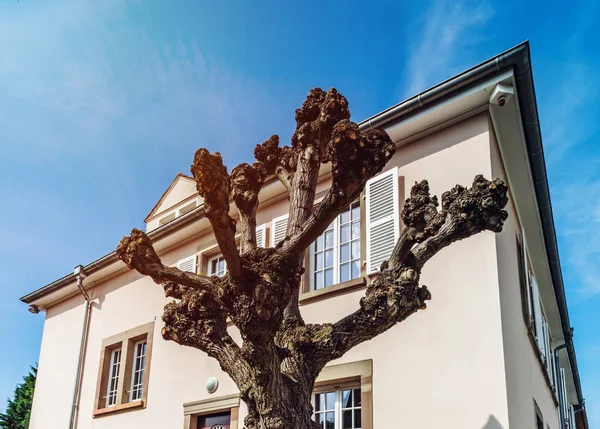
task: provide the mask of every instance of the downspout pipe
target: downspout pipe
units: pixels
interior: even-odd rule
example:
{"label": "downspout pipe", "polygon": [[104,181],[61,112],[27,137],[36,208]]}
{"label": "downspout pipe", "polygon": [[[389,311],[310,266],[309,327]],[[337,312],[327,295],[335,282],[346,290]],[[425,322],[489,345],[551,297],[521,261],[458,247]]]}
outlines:
{"label": "downspout pipe", "polygon": [[567,342],[566,342],[559,346],[554,349],[555,367],[559,404],[560,426],[561,429],[567,429],[566,427],[565,404],[566,398],[563,397],[563,390],[561,372],[561,368],[559,354],[560,350],[568,347]]}
{"label": "downspout pipe", "polygon": [[74,273],[77,282],[77,286],[85,301],[84,319],[83,323],[77,369],[73,397],[69,427],[69,429],[76,429],[78,421],[78,416],[84,367],[89,331],[91,317],[92,301],[89,295],[83,286],[83,280],[86,276],[82,266],[80,265],[74,268]]}

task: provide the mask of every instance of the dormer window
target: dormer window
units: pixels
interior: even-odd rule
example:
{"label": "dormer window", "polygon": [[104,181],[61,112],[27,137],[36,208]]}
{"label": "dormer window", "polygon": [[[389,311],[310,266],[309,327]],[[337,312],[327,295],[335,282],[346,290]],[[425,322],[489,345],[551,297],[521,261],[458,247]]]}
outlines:
{"label": "dormer window", "polygon": [[159,224],[160,226],[164,225],[169,222],[175,219],[176,217],[176,212],[174,212],[160,219],[159,220]]}

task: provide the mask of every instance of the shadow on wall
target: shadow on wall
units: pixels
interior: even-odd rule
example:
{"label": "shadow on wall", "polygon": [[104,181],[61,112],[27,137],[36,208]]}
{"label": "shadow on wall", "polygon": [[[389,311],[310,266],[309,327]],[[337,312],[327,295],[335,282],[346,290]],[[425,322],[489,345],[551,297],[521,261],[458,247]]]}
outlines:
{"label": "shadow on wall", "polygon": [[492,415],[491,414],[486,424],[481,428],[484,429],[503,429],[503,427],[497,419]]}

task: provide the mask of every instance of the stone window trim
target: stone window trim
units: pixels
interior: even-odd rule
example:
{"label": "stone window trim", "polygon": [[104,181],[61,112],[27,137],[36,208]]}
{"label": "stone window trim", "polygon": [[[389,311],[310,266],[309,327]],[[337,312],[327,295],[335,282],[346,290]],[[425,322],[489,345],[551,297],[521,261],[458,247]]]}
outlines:
{"label": "stone window trim", "polygon": [[230,429],[238,429],[239,414],[240,398],[239,394],[232,394],[223,396],[213,397],[183,404],[184,416],[184,429],[197,429],[197,422],[199,416],[223,412],[230,412]]}
{"label": "stone window trim", "polygon": [[[148,323],[107,338],[103,340],[99,362],[99,367],[93,415],[94,418],[127,410],[141,409],[146,407],[150,373],[154,327],[155,321]],[[134,345],[142,339],[146,339],[146,352],[143,382],[143,391],[140,399],[129,402],[129,392],[133,368]],[[113,349],[121,348],[121,364],[119,370],[116,405],[105,407],[105,396],[107,389],[110,361]]]}
{"label": "stone window trim", "polygon": [[315,382],[314,393],[318,393],[326,390],[353,385],[361,388],[361,402],[362,404],[361,429],[373,429],[373,408],[372,385],[372,374],[373,364],[371,359],[327,366],[321,371]]}

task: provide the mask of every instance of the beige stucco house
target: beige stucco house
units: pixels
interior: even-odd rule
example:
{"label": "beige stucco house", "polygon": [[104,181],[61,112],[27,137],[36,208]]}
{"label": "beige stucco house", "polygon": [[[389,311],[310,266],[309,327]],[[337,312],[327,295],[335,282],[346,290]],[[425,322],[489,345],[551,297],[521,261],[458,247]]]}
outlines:
{"label": "beige stucco house", "polygon": [[[315,389],[315,417],[326,428],[376,428],[545,429],[588,428],[558,258],[527,42],[362,122],[361,127],[384,127],[397,145],[397,153],[384,171],[369,182],[363,196],[347,209],[312,247],[300,297],[302,314],[308,322],[335,321],[354,310],[382,259],[389,253],[402,227],[398,214],[412,183],[426,177],[436,195],[458,184],[469,185],[476,174],[502,178],[510,185],[509,217],[501,234],[486,232],[455,244],[430,260],[421,277],[434,296],[428,307],[386,333],[352,350],[322,371]],[[46,315],[30,429],[77,428],[81,429],[242,427],[246,409],[237,394],[236,386],[211,358],[198,351],[161,339],[161,313],[166,300],[162,287],[126,267],[112,252],[22,298],[32,312],[44,311]],[[221,276],[227,270],[217,248],[192,178],[179,174],[145,220],[147,230],[164,262],[189,270]],[[288,206],[284,188],[274,179],[261,191],[258,218],[258,245],[272,246],[284,236]],[[326,166],[321,174],[318,197],[329,186]],[[374,213],[384,208],[387,217],[374,219]]]}

